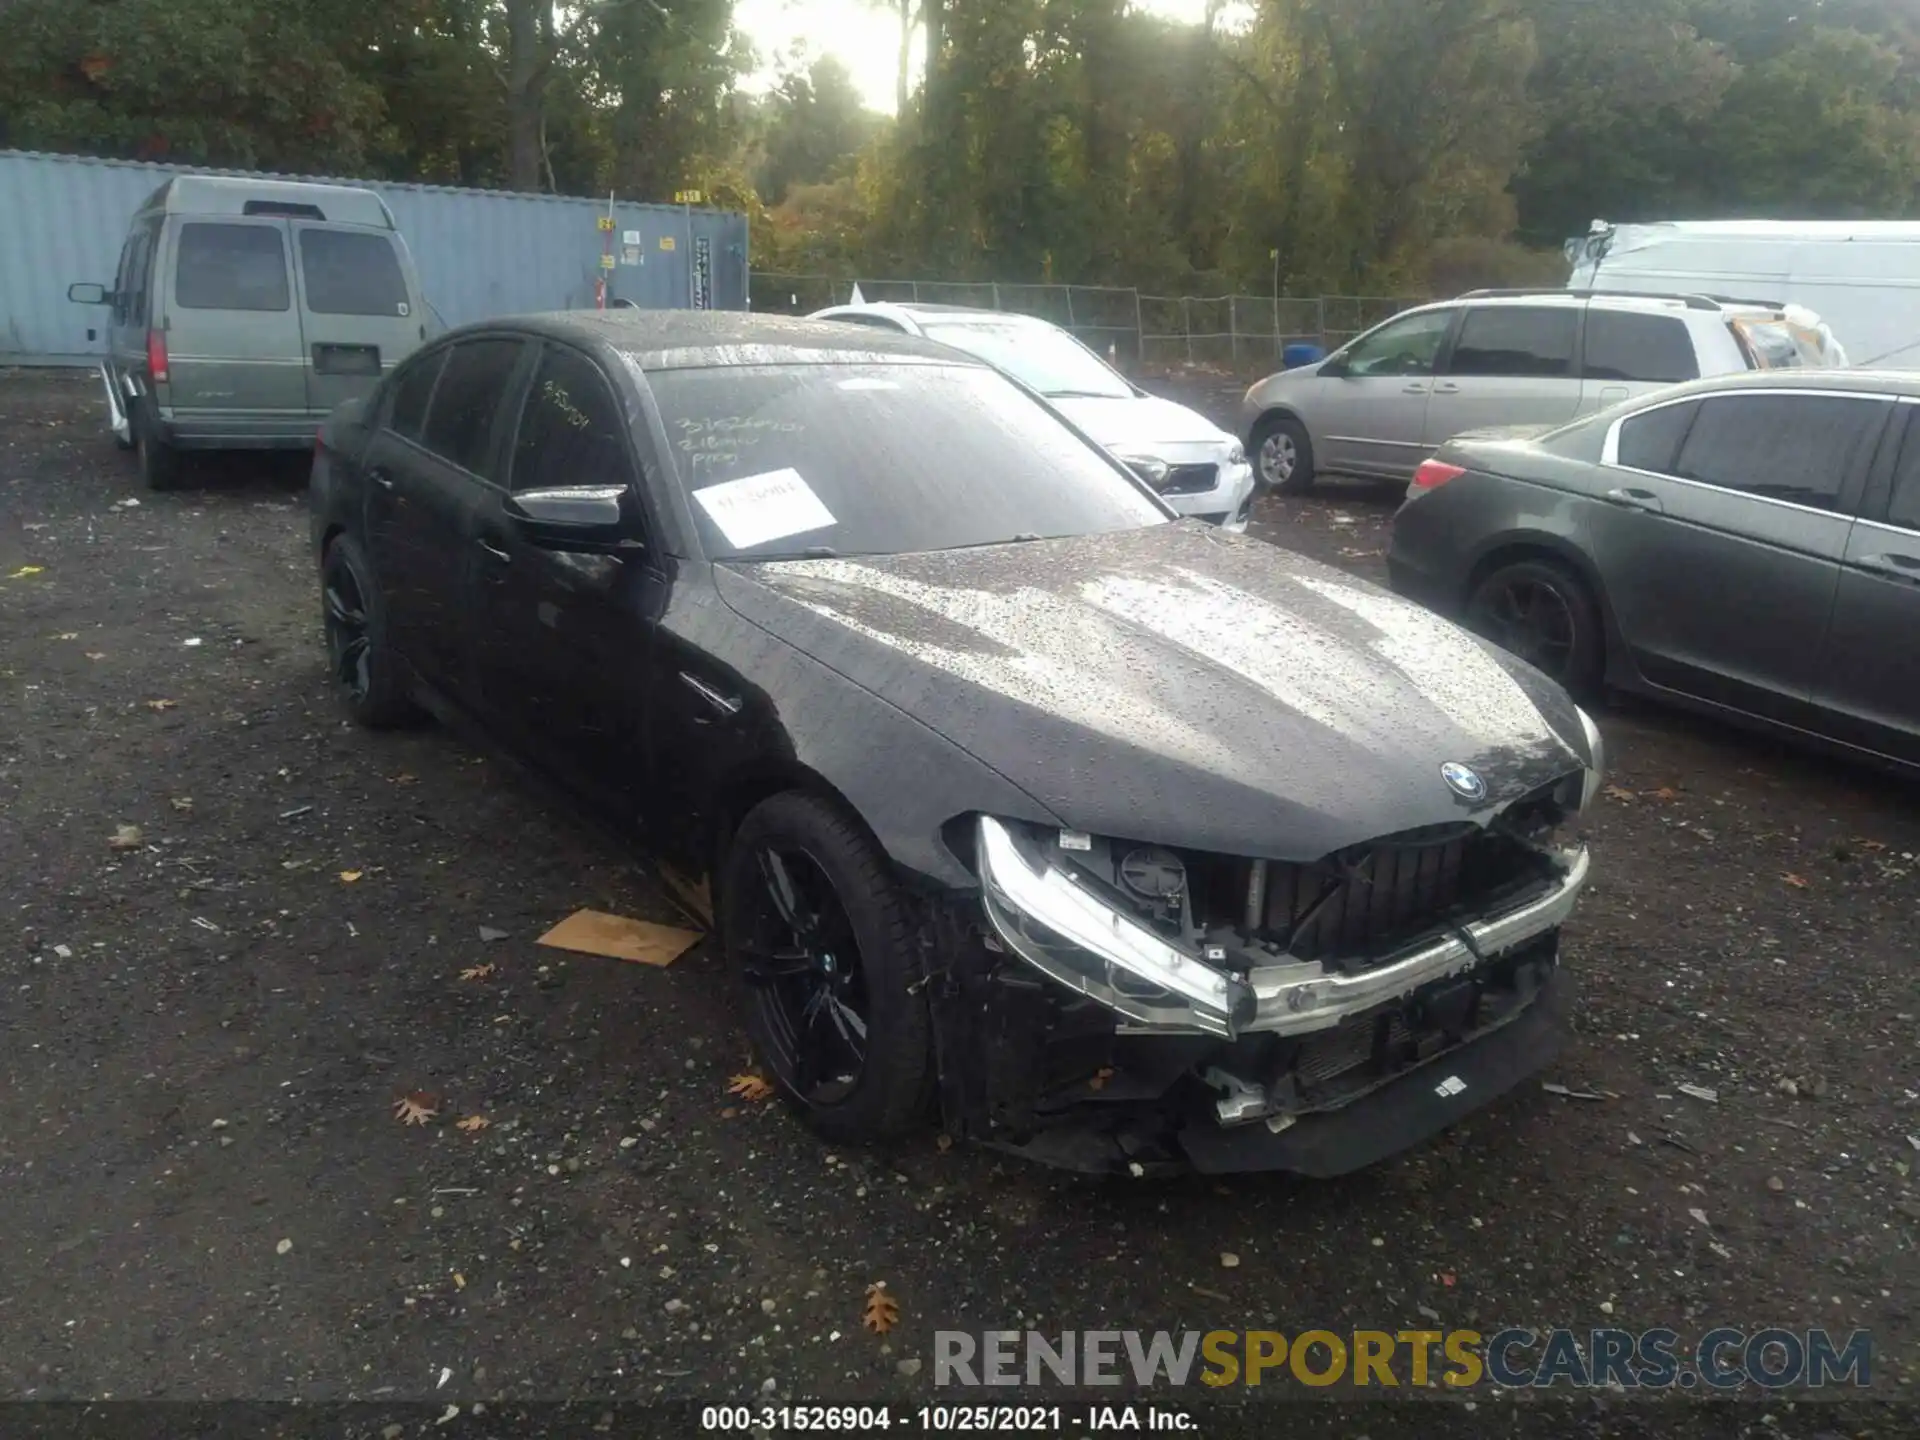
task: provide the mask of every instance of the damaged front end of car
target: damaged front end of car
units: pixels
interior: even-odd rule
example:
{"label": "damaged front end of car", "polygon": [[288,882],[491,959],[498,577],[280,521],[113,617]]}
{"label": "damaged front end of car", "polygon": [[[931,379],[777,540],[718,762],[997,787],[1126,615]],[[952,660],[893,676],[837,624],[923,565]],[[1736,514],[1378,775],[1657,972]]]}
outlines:
{"label": "damaged front end of car", "polygon": [[1538,1070],[1557,1050],[1568,998],[1559,970],[1559,931],[1588,879],[1588,853],[1556,833],[1596,795],[1603,763],[1598,732],[1582,714],[1591,762],[1472,819],[1379,837],[1308,862],[1211,855],[979,816],[953,837],[980,879],[979,897],[944,905],[929,959],[944,1116],[948,1131],[1053,1164],[1094,1173],[1285,1171],[1328,1177],[1361,1168],[1426,1139]]}

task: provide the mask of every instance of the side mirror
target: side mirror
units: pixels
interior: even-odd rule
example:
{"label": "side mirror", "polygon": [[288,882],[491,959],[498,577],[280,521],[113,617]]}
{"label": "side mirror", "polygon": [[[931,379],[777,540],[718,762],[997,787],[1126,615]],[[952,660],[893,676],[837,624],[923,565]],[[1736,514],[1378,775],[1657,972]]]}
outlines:
{"label": "side mirror", "polygon": [[1332,378],[1343,378],[1349,374],[1347,360],[1344,355],[1334,355],[1321,362],[1318,374],[1322,376]]}
{"label": "side mirror", "polygon": [[96,283],[80,282],[68,285],[67,297],[71,303],[91,305],[106,305],[112,303],[113,295],[106,287]]}
{"label": "side mirror", "polygon": [[623,500],[624,486],[582,486],[531,490],[512,495],[503,501],[505,513],[531,543],[551,550],[602,553],[632,547]]}

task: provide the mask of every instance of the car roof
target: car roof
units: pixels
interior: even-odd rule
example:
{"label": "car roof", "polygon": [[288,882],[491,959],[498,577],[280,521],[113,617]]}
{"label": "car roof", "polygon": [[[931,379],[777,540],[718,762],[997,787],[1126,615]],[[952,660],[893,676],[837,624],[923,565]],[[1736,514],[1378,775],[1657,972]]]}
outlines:
{"label": "car roof", "polygon": [[988,308],[913,302],[868,301],[856,304],[836,305],[816,314],[839,316],[855,314],[872,314],[882,316],[897,314],[912,317],[974,318],[1012,324],[1027,324],[1057,328],[1043,318],[1023,313]]}
{"label": "car roof", "polygon": [[1611,292],[1583,292],[1543,289],[1523,292],[1469,292],[1452,299],[1433,302],[1428,308],[1470,304],[1476,307],[1578,308],[1583,307],[1617,310],[1636,310],[1663,313],[1672,312],[1703,311],[1702,300],[1712,300],[1718,312],[1749,312],[1771,308],[1771,301],[1724,299],[1718,297]]}
{"label": "car roof", "polygon": [[605,311],[564,311],[506,317],[466,327],[450,334],[515,329],[588,346],[603,345],[626,356],[646,371],[768,364],[910,362],[981,365],[944,346],[911,336],[853,327],[829,321],[731,311],[620,309]]}
{"label": "car roof", "polygon": [[1641,406],[1699,395],[1711,395],[1732,392],[1780,390],[1806,392],[1827,391],[1920,399],[1920,372],[1835,368],[1811,368],[1738,372],[1687,382],[1644,396],[1634,403]]}

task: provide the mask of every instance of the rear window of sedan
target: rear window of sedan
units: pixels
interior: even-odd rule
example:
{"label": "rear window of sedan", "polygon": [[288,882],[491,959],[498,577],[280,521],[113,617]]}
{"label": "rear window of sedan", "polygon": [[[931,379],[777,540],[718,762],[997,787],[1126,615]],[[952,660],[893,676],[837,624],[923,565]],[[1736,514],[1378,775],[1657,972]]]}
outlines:
{"label": "rear window of sedan", "polygon": [[706,553],[713,558],[769,559],[829,551],[837,555],[894,554],[1133,529],[1168,522],[1168,512],[1113,462],[1004,377],[987,368],[922,364],[820,364],[671,370],[648,375]]}

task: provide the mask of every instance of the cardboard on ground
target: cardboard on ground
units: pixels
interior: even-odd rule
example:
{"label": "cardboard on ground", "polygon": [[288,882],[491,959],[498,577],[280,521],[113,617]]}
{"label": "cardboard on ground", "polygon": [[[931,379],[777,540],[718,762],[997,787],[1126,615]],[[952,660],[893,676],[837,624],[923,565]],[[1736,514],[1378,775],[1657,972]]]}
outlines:
{"label": "cardboard on ground", "polygon": [[702,937],[695,932],[582,908],[542,935],[537,943],[547,947],[662,967],[669,965]]}

